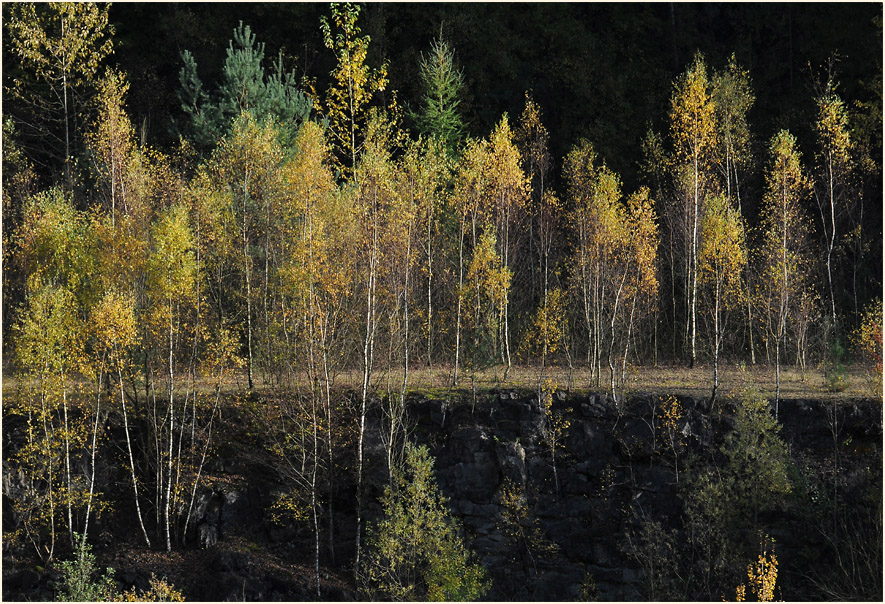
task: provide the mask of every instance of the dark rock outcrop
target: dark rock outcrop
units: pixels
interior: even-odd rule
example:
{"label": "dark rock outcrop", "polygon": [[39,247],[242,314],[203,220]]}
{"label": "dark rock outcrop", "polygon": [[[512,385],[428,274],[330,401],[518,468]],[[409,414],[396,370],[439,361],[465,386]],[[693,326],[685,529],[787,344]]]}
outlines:
{"label": "dark rock outcrop", "polygon": [[[619,405],[600,394],[573,396],[557,391],[552,409],[569,422],[554,456],[544,435],[551,429],[534,393],[522,395],[511,390],[439,399],[410,394],[407,404],[413,439],[432,450],[438,484],[462,525],[466,541],[488,571],[493,587],[486,597],[491,600],[574,600],[594,590],[601,600],[643,599],[645,577],[635,562],[626,555],[622,537],[631,525],[629,509],[638,508],[669,526],[677,526],[683,514],[671,449],[661,430],[657,395],[637,394]],[[192,600],[302,600],[316,598],[312,574],[302,571],[312,564],[312,534],[308,523],[271,522],[271,505],[288,487],[259,461],[260,446],[244,457],[231,450],[217,456],[191,507],[179,508],[180,525],[190,515],[184,551],[197,565],[181,577],[169,576]],[[833,425],[838,425],[839,446],[844,448],[844,493],[861,488],[869,473],[867,459],[881,454],[882,408],[878,402],[835,405],[810,399],[780,402],[781,435],[795,454],[826,456],[833,449]],[[715,459],[724,436],[733,426],[732,414],[719,408],[711,414],[706,401],[679,396],[682,415],[675,428],[685,445],[697,458]],[[334,517],[321,516],[321,528],[336,527],[332,545],[323,537],[321,560],[335,559],[343,577],[352,558],[355,497],[353,475],[343,471],[336,476],[336,490],[319,496],[333,503]],[[371,524],[382,514],[378,500],[387,483],[386,457],[380,435],[381,416],[376,407],[367,419],[365,448],[365,520]],[[4,599],[52,595],[53,580],[48,572],[3,566]],[[132,562],[118,567],[121,588],[146,588],[151,574]],[[354,600],[354,588],[329,578],[324,570],[323,599]],[[4,495],[25,487],[22,477],[15,473],[3,473]],[[102,518],[89,538],[110,552],[115,544],[98,540],[109,532]],[[788,551],[798,539],[788,533],[775,535]],[[17,520],[8,511],[4,515],[5,529]],[[284,570],[291,564],[301,565],[300,575]],[[102,471],[106,489],[114,472]],[[352,467],[352,461],[344,457],[342,465]],[[128,490],[119,500],[130,501]],[[127,487],[125,474],[118,483]]]}

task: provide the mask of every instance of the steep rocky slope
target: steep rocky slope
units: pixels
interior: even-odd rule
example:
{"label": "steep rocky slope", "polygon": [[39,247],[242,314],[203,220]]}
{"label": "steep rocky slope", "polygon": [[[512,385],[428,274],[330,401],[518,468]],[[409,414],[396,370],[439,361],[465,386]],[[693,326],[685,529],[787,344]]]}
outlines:
{"label": "steep rocky slope", "polygon": [[[641,600],[647,598],[648,572],[629,554],[629,535],[636,535],[638,515],[658,520],[663,528],[677,530],[682,526],[686,462],[717,464],[723,438],[734,426],[734,415],[728,404],[710,410],[706,401],[680,397],[681,416],[675,427],[683,444],[675,460],[661,425],[662,397],[636,393],[620,407],[601,394],[569,395],[561,391],[553,396],[551,412],[569,422],[554,458],[545,436],[550,427],[536,393],[496,391],[478,394],[450,393],[443,396],[409,395],[408,403],[412,440],[428,445],[436,460],[436,477],[454,515],[460,519],[466,539],[491,578],[490,600],[576,600],[595,596],[605,600]],[[191,514],[195,528],[186,544],[171,554],[149,551],[140,545],[122,468],[105,467],[101,486],[120,503],[93,526],[91,534],[101,564],[115,567],[120,585],[145,587],[152,572],[169,578],[191,600],[298,600],[315,598],[311,572],[312,536],[308,522],[276,523],[271,520],[271,505],[285,486],[271,467],[261,443],[255,441],[249,414],[233,410],[224,413],[224,430]],[[781,434],[797,467],[823,475],[835,450],[840,454],[844,500],[877,498],[881,515],[882,405],[875,401],[855,401],[838,406],[838,434],[834,441],[831,403],[794,399],[780,402]],[[352,563],[355,496],[350,460],[344,455],[334,492],[321,494],[333,503],[334,544],[328,542],[329,516],[322,516],[323,599],[340,600],[360,597],[348,569]],[[781,565],[781,588],[787,600],[814,595],[815,591],[794,567],[809,559],[808,550],[824,549],[821,535],[810,534],[800,506],[790,504],[765,519],[776,537]],[[4,550],[3,599],[49,599],[58,574],[37,566],[24,550]],[[370,523],[382,513],[377,502],[387,480],[384,449],[379,435],[381,416],[377,406],[369,418],[367,434],[366,498]],[[18,478],[4,474],[4,495],[19,486]],[[4,531],[16,523],[5,511]],[[677,462],[683,483],[676,481]],[[877,544],[881,562],[881,533]]]}

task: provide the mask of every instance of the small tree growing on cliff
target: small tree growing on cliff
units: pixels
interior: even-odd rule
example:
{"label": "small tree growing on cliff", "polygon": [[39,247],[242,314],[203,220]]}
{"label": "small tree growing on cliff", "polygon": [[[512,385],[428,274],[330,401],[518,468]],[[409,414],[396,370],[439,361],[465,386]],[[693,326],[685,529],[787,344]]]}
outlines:
{"label": "small tree growing on cliff", "polygon": [[[524,486],[507,479],[501,486],[495,498],[500,505],[500,515],[502,522],[498,527],[511,543],[509,551],[513,552],[512,562],[521,564],[527,580],[524,588],[530,590],[528,595],[534,595],[534,589],[539,575],[538,562],[555,554],[558,548],[542,531],[537,519],[530,507]],[[518,593],[511,592],[512,599],[521,599]]]}
{"label": "small tree growing on cliff", "polygon": [[778,562],[775,553],[769,550],[769,538],[764,536],[761,543],[762,551],[758,556],[756,562],[747,565],[747,583],[743,583],[736,588],[736,601],[741,602],[746,601],[747,584],[753,596],[760,602],[774,602],[774,594],[778,573]]}
{"label": "small tree growing on cliff", "polygon": [[556,460],[556,450],[563,446],[564,433],[570,426],[569,420],[564,417],[562,413],[558,413],[553,410],[553,400],[556,393],[556,387],[550,378],[544,380],[539,389],[539,402],[545,418],[543,435],[544,441],[550,450],[554,476],[556,497],[559,498],[559,484]]}
{"label": "small tree growing on cliff", "polygon": [[395,472],[393,484],[386,487],[382,502],[384,517],[368,539],[369,548],[361,574],[365,590],[370,594],[397,601],[424,600],[466,601],[480,598],[488,589],[484,568],[473,560],[459,533],[459,527],[448,511],[446,499],[439,491],[432,474],[433,460],[426,447],[407,444],[405,452],[405,464]]}
{"label": "small tree growing on cliff", "polygon": [[679,483],[679,471],[678,458],[680,450],[685,444],[682,433],[678,430],[678,425],[683,416],[683,410],[678,400],[675,396],[671,395],[662,400],[659,408],[661,415],[661,421],[658,426],[659,430],[666,439],[669,444],[673,454],[674,460],[674,464],[677,486]]}
{"label": "small tree growing on cliff", "polygon": [[76,602],[101,601],[113,601],[115,597],[114,569],[108,567],[103,574],[96,579],[92,578],[96,570],[95,557],[91,550],[91,545],[79,539],[80,535],[76,535],[79,546],[76,550],[74,558],[59,563],[59,569],[62,574],[62,584],[57,596],[59,601]]}
{"label": "small tree growing on cliff", "polygon": [[685,525],[690,536],[690,547],[696,557],[689,579],[705,597],[713,597],[722,586],[735,584],[744,560],[753,554],[756,544],[747,538],[765,527],[760,521],[760,512],[776,507],[792,489],[788,474],[790,460],[785,444],[778,435],[779,426],[772,414],[768,402],[755,391],[746,392],[737,406],[734,430],[727,435],[720,451],[725,463],[721,470],[703,469],[689,476],[682,496],[685,503]]}
{"label": "small tree growing on cliff", "polygon": [[677,585],[681,583],[677,567],[675,531],[666,531],[661,523],[634,508],[632,512],[635,519],[635,527],[626,530],[621,548],[627,555],[639,563],[645,575],[646,596],[650,602],[666,600],[682,600],[677,592]]}

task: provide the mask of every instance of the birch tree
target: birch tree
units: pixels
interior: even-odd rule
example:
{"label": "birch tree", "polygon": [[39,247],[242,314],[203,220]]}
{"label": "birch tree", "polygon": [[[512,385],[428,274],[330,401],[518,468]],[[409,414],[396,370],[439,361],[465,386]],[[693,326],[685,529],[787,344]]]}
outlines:
{"label": "birch tree", "polygon": [[582,141],[567,154],[563,169],[567,183],[568,197],[566,203],[571,206],[570,224],[574,234],[573,259],[570,263],[574,272],[573,282],[579,290],[577,298],[582,303],[582,313],[587,336],[587,363],[591,370],[591,378],[598,385],[600,380],[603,345],[606,341],[604,311],[612,294],[608,279],[614,258],[613,253],[618,241],[618,230],[619,224],[618,205],[621,195],[620,178],[603,163],[597,164],[597,155],[590,142]]}
{"label": "birch tree", "polygon": [[455,176],[455,189],[449,201],[451,209],[457,220],[458,280],[455,291],[456,303],[455,352],[452,384],[457,387],[462,356],[462,334],[465,316],[465,296],[468,290],[465,281],[470,251],[476,246],[481,217],[482,201],[487,185],[487,172],[485,166],[488,154],[486,141],[470,139],[467,143]]}
{"label": "birch tree", "polygon": [[[341,177],[352,176],[356,179],[357,158],[367,134],[366,129],[369,113],[369,106],[375,93],[384,91],[388,83],[386,63],[378,68],[371,68],[366,61],[371,36],[361,34],[361,29],[357,23],[361,9],[361,5],[354,3],[332,3],[331,8],[331,21],[325,17],[320,20],[325,47],[334,52],[337,63],[331,74],[332,80],[326,92],[324,105],[315,100],[315,108],[329,120],[329,133],[331,145],[334,151],[335,165]],[[314,99],[320,98],[314,93]]]}
{"label": "birch tree", "polygon": [[[223,197],[223,217],[216,224],[218,239],[216,245],[230,255],[224,262],[231,264],[239,283],[233,289],[234,314],[242,330],[246,353],[248,386],[253,389],[255,369],[261,354],[269,351],[268,326],[271,307],[270,286],[274,260],[274,247],[277,243],[276,221],[272,218],[278,213],[284,190],[283,154],[278,141],[276,129],[272,123],[260,125],[248,113],[242,115],[234,124],[231,134],[220,143],[207,169],[208,186]],[[225,281],[216,285],[220,293],[226,293],[229,284]]]}
{"label": "birch tree", "polygon": [[146,545],[151,548],[151,542],[146,529],[142,512],[135,458],[133,450],[130,423],[130,416],[124,384],[124,377],[129,371],[129,354],[138,343],[138,332],[135,315],[135,301],[133,296],[110,291],[106,294],[94,310],[92,318],[95,320],[97,349],[106,357],[109,379],[115,380],[119,394],[128,458],[129,472],[132,483],[136,516]]}
{"label": "birch tree", "polygon": [[717,130],[716,139],[715,164],[725,183],[726,198],[742,212],[741,185],[752,165],[751,138],[747,115],[755,103],[755,97],[751,88],[749,73],[738,64],[733,52],[725,68],[714,75],[711,87],[711,96],[715,106],[715,118]]}
{"label": "birch tree", "polygon": [[[165,458],[166,464],[165,483],[163,491],[163,516],[165,531],[166,550],[171,551],[172,544],[171,531],[171,514],[173,491],[173,465],[175,461],[175,436],[176,422],[183,423],[183,417],[176,418],[175,381],[177,344],[182,341],[182,324],[187,325],[188,317],[184,314],[192,307],[195,290],[196,266],[193,251],[194,245],[186,207],[179,205],[165,211],[152,229],[153,248],[148,261],[148,272],[149,290],[153,301],[152,320],[157,330],[161,329],[166,332],[165,368],[168,379],[168,404],[165,410],[163,424],[168,418],[168,427],[162,425],[168,446],[161,456],[158,450],[158,460]],[[154,429],[160,431],[156,416]],[[182,408],[179,415],[185,415]],[[182,438],[179,434],[179,444]]]}
{"label": "birch tree", "polygon": [[769,147],[770,161],[766,174],[766,188],[760,220],[762,231],[761,264],[763,271],[763,280],[769,293],[766,297],[769,330],[775,342],[776,416],[780,398],[780,374],[781,360],[786,348],[786,338],[790,324],[797,320],[802,295],[813,289],[810,277],[810,258],[808,252],[808,242],[809,230],[802,206],[802,201],[809,192],[810,184],[801,164],[801,157],[795,137],[785,130],[781,130],[771,139]]}
{"label": "birch tree", "polygon": [[52,558],[56,539],[56,515],[62,509],[70,543],[74,544],[78,507],[88,498],[71,463],[85,445],[89,429],[81,414],[73,415],[74,401],[70,398],[75,388],[74,377],[91,369],[85,352],[86,335],[83,321],[97,294],[95,285],[89,277],[95,271],[93,240],[83,215],[74,208],[70,196],[57,187],[27,200],[21,227],[17,234],[19,241],[16,261],[26,274],[26,298],[21,321],[15,328],[15,357],[22,370],[34,377],[33,392],[27,395],[23,408],[29,423],[28,445],[19,453],[35,465],[30,493],[23,501],[38,505],[25,513],[41,519],[35,525],[31,541],[36,548],[43,538],[40,534],[48,523],[49,547],[39,546],[38,554],[48,560]]}
{"label": "birch tree", "polygon": [[817,108],[817,117],[814,125],[818,140],[817,165],[814,193],[816,202],[820,213],[826,258],[825,264],[830,301],[830,319],[833,326],[837,325],[837,317],[832,265],[834,251],[837,239],[837,220],[845,209],[847,192],[846,185],[851,168],[850,155],[851,143],[847,109],[836,91],[836,84],[830,77],[821,93],[815,100]]}
{"label": "birch tree", "polygon": [[621,385],[625,383],[630,341],[634,336],[634,328],[644,314],[648,313],[657,304],[659,283],[657,275],[659,270],[658,250],[660,243],[657,216],[654,209],[654,202],[647,187],[643,187],[628,197],[626,211],[626,231],[629,235],[629,254],[632,259],[629,294],[630,304],[630,312],[624,342],[624,352],[621,370]]}
{"label": "birch tree", "polygon": [[77,125],[75,119],[84,102],[80,94],[95,75],[101,63],[113,50],[111,36],[115,31],[108,21],[108,4],[55,2],[46,4],[32,3],[20,3],[10,6],[10,18],[6,24],[12,53],[35,80],[47,88],[41,91],[32,89],[34,82],[16,80],[7,89],[22,102],[28,115],[33,117],[23,122],[29,128],[29,137],[38,137],[41,151],[49,147],[51,160],[63,167],[65,188],[69,191],[74,187],[72,166],[76,147]]}
{"label": "birch tree", "polygon": [[740,217],[736,209],[721,195],[707,199],[708,204],[703,219],[703,227],[704,236],[699,255],[699,279],[710,299],[707,303],[713,324],[713,383],[711,402],[716,403],[719,389],[719,355],[725,326],[724,313],[739,303],[741,294],[741,276],[746,264],[746,248]]}
{"label": "birch tree", "polygon": [[355,294],[362,297],[359,308],[364,317],[359,327],[361,354],[362,380],[359,405],[357,453],[357,513],[354,573],[358,574],[360,566],[360,543],[362,534],[364,447],[365,430],[373,372],[375,367],[375,349],[380,316],[383,312],[381,296],[384,275],[392,259],[384,255],[384,245],[392,214],[397,207],[394,167],[390,155],[391,132],[389,123],[380,115],[369,121],[365,144],[357,167],[361,180],[352,182],[353,208],[356,232]]}
{"label": "birch tree", "polygon": [[15,349],[17,362],[34,380],[31,393],[26,393],[19,412],[26,418],[27,441],[13,454],[11,467],[25,476],[25,489],[23,493],[12,495],[12,506],[21,519],[23,534],[46,563],[53,558],[57,539],[61,529],[60,522],[63,518],[73,547],[74,543],[73,509],[76,497],[72,487],[71,452],[86,435],[70,423],[68,413],[69,382],[83,353],[83,329],[78,320],[74,296],[64,287],[45,285],[33,290],[28,297],[27,309],[16,329]]}
{"label": "birch tree", "polygon": [[710,177],[709,167],[716,133],[715,106],[711,95],[706,66],[702,55],[697,54],[688,69],[676,80],[670,102],[670,120],[677,164],[679,194],[683,202],[682,213],[684,220],[684,247],[686,274],[685,295],[687,316],[686,327],[687,338],[690,343],[690,365],[694,366],[696,359],[698,275],[699,269],[699,248],[702,237],[702,219]]}
{"label": "birch tree", "polygon": [[[488,191],[485,200],[485,213],[495,226],[496,232],[497,250],[501,265],[500,269],[514,274],[516,266],[516,250],[519,244],[518,237],[523,218],[524,209],[528,199],[529,184],[520,164],[520,157],[507,116],[504,115],[492,132],[489,139],[487,174]],[[500,354],[502,363],[509,369],[512,363],[511,355],[510,294],[509,287],[504,296],[501,314]]]}

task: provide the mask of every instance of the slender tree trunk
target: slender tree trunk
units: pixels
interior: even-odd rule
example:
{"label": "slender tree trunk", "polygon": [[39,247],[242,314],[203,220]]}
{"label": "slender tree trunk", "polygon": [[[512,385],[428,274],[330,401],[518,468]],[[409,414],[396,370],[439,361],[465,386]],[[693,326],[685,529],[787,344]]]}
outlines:
{"label": "slender tree trunk", "polygon": [[102,386],[104,371],[104,363],[105,359],[103,354],[99,371],[98,378],[95,418],[92,436],[92,443],[90,455],[90,484],[83,530],[81,540],[81,551],[85,544],[88,532],[89,521],[94,493],[95,479],[95,455],[97,447],[97,441],[98,427],[100,420],[100,416],[101,408],[100,403]]}
{"label": "slender tree trunk", "polygon": [[[161,523],[162,501],[161,495],[164,483],[162,452],[162,446],[160,440],[161,423],[158,418],[156,394],[156,389],[154,385],[154,380],[153,369],[151,369],[150,377],[151,381],[151,393],[153,406],[152,410],[153,430],[156,460],[155,501],[154,507],[155,511],[155,523],[159,530]],[[161,424],[165,425],[166,419],[164,418]]]}
{"label": "slender tree trunk", "polygon": [[248,382],[248,386],[251,391],[254,387],[253,374],[252,317],[250,261],[248,248],[247,227],[247,202],[249,194],[249,171],[247,167],[245,174],[243,202],[242,233],[244,271],[246,294],[247,316],[247,347],[248,357],[247,362]]}
{"label": "slender tree trunk", "polygon": [[509,287],[505,294],[505,298],[503,304],[504,326],[504,333],[506,356],[506,364],[508,370],[512,365],[510,348],[509,325],[509,315],[508,311],[509,307]]}
{"label": "slender tree trunk", "polygon": [[354,183],[358,185],[357,170],[357,161],[356,157],[357,153],[356,138],[356,127],[355,120],[356,120],[354,103],[353,82],[353,78],[348,78],[348,96],[349,110],[350,132],[350,149],[351,161]]}
{"label": "slender tree trunk", "polygon": [[457,387],[460,356],[462,303],[463,282],[464,270],[463,254],[464,240],[464,220],[463,216],[460,220],[459,251],[459,276],[457,296],[456,321],[456,335],[455,358],[453,380],[453,387]]}
{"label": "slender tree trunk", "polygon": [[221,374],[219,374],[219,378],[215,388],[216,392],[215,401],[212,408],[208,426],[206,440],[203,447],[202,456],[198,466],[197,473],[192,487],[190,501],[183,531],[182,540],[186,539],[187,533],[195,499],[196,491],[198,487],[208,451],[211,441],[214,418],[218,409],[220,398],[220,392]]}
{"label": "slender tree trunk", "polygon": [[582,232],[580,242],[580,258],[581,280],[581,289],[584,313],[584,318],[587,331],[587,364],[591,369],[591,381],[592,379],[592,369],[591,360],[593,336],[593,327],[591,317],[591,304],[589,290],[589,279],[587,273],[587,262],[585,257],[586,247],[585,239]]}
{"label": "slender tree trunk", "polygon": [[70,466],[70,434],[68,421],[67,402],[66,398],[67,386],[63,382],[62,389],[62,399],[64,430],[65,466],[65,475],[67,486],[66,505],[67,509],[69,540],[74,546],[72,504],[72,482]]}
{"label": "slender tree trunk", "polygon": [[432,319],[433,315],[432,298],[431,294],[432,290],[432,231],[433,211],[432,202],[428,201],[427,232],[427,333],[427,362],[431,384],[433,379],[432,364]]}
{"label": "slender tree trunk", "polygon": [[778,417],[780,390],[780,360],[781,338],[781,332],[776,339],[775,351],[776,369],[776,386],[775,409],[775,418],[777,422]]}
{"label": "slender tree trunk", "polygon": [[169,440],[167,466],[167,482],[164,505],[164,514],[167,552],[171,552],[170,517],[170,510],[172,479],[173,447],[174,439],[174,376],[173,353],[173,325],[172,316],[173,309],[172,300],[170,296],[169,305],[170,318],[169,331],[169,430],[168,436]]}
{"label": "slender tree trunk", "polygon": [[636,304],[636,294],[634,294],[632,302],[627,334],[624,349],[624,353],[622,365],[621,383],[622,388],[626,382],[626,368],[628,356],[629,343],[630,341],[634,319]]}
{"label": "slender tree trunk", "polygon": [[122,374],[121,369],[118,364],[118,374],[121,398],[121,405],[123,413],[124,423],[124,430],[125,432],[132,480],[134,492],[134,497],[139,524],[143,534],[146,544],[150,549],[151,543],[144,525],[138,494],[138,488],[135,471],[135,466],[131,443],[125,399]]}
{"label": "slender tree trunk", "polygon": [[831,226],[827,248],[827,253],[826,262],[828,283],[831,302],[831,315],[832,323],[835,329],[837,320],[836,316],[835,303],[831,266],[831,260],[834,247],[835,235],[835,207],[833,173],[832,159],[828,163],[830,215],[830,226]]}
{"label": "slender tree trunk", "polygon": [[266,348],[270,343],[267,335],[267,330],[269,323],[268,292],[269,284],[270,246],[270,225],[269,196],[265,193],[265,225],[264,258],[263,304],[264,322],[263,327],[265,336],[264,340]]}
{"label": "slender tree trunk", "polygon": [[615,325],[620,299],[624,284],[626,280],[627,274],[626,269],[616,293],[612,311],[610,326],[610,338],[608,350],[608,362],[610,373],[610,389],[614,403],[618,403],[614,378],[615,370],[612,357],[615,337]]}
{"label": "slender tree trunk", "polygon": [[[508,371],[512,365],[510,347],[509,310],[509,287],[505,292],[503,304],[504,332],[504,341],[506,353],[506,362]],[[504,221],[504,244],[502,269],[509,269],[509,218],[506,212],[503,219]]]}
{"label": "slender tree trunk", "polygon": [[326,414],[328,427],[326,436],[328,467],[327,471],[328,479],[327,485],[328,491],[329,535],[329,548],[330,564],[335,565],[334,511],[333,507],[335,476],[333,458],[333,443],[332,439],[333,429],[333,417],[331,398],[331,379],[328,358],[328,322],[324,326],[323,347],[323,364]]}
{"label": "slender tree trunk", "polygon": [[782,201],[782,219],[781,256],[782,280],[781,284],[778,332],[776,342],[776,383],[775,416],[777,421],[779,414],[780,386],[780,354],[782,342],[786,331],[786,322],[789,305],[789,275],[787,263],[787,236],[788,224],[786,190],[785,183],[782,187],[783,194]]}
{"label": "slender tree trunk", "polygon": [[715,292],[714,307],[714,344],[713,367],[713,387],[711,397],[711,406],[716,404],[719,384],[718,361],[720,341],[720,277],[717,277]]}
{"label": "slender tree trunk", "polygon": [[[72,173],[70,162],[71,158],[70,129],[70,113],[68,99],[67,68],[63,65],[62,71],[63,103],[65,134],[65,155],[64,162],[66,183],[68,191],[73,191]],[[63,17],[61,22],[62,32],[62,37],[66,37],[67,21]]]}
{"label": "slender tree trunk", "polygon": [[402,385],[400,395],[400,401],[401,409],[405,409],[405,399],[409,376],[409,339],[410,335],[409,300],[409,287],[410,275],[411,253],[411,232],[412,226],[410,222],[408,229],[406,253],[406,261],[403,292],[404,302],[404,335],[403,344],[404,348],[403,373]]}
{"label": "slender tree trunk", "polygon": [[730,204],[732,198],[731,185],[731,143],[730,136],[726,143],[726,165],[725,167],[727,191],[727,199]]}
{"label": "slender tree trunk", "polygon": [[[45,561],[47,562],[51,561],[53,557],[56,538],[55,525],[55,503],[53,481],[53,457],[51,452],[52,444],[52,438],[47,423],[48,412],[46,408],[46,399],[45,394],[41,394],[42,418],[44,433],[44,437],[47,449],[48,469],[48,495],[50,510],[50,544]],[[43,552],[38,549],[38,552],[42,558]]]}
{"label": "slender tree trunk", "polygon": [[310,480],[310,487],[311,507],[314,530],[314,566],[316,586],[316,594],[319,601],[321,597],[320,572],[320,535],[318,518],[317,489],[317,480],[319,453],[318,428],[317,398],[315,389],[312,389],[311,400],[312,405],[313,449],[313,463]]}
{"label": "slender tree trunk", "polygon": [[672,339],[671,337],[672,347],[671,353],[673,359],[676,359],[677,323],[676,291],[675,284],[675,267],[676,261],[673,246],[673,241],[674,235],[671,229],[668,235],[670,267],[670,276],[672,312]]}
{"label": "slender tree trunk", "polygon": [[697,301],[698,243],[699,213],[699,186],[698,163],[697,152],[695,152],[694,161],[694,200],[691,263],[691,359],[690,366],[694,367],[696,360],[696,311]]}
{"label": "slender tree trunk", "polygon": [[367,284],[366,313],[366,332],[363,349],[363,375],[360,420],[358,440],[357,475],[357,497],[355,549],[354,576],[359,577],[362,521],[363,495],[362,489],[365,424],[367,410],[368,394],[373,361],[375,321],[375,302],[377,267],[378,231],[377,200],[373,199],[372,237]]}
{"label": "slender tree trunk", "polygon": [[749,282],[749,276],[747,279],[747,294],[746,298],[747,316],[749,336],[751,362],[752,366],[756,364],[755,351],[753,336],[752,306],[751,297],[751,286]]}
{"label": "slender tree trunk", "polygon": [[593,325],[592,338],[591,363],[591,380],[597,388],[598,387],[600,378],[599,374],[600,342],[600,333],[602,326],[600,321],[599,304],[599,265],[597,260],[591,280],[591,320]]}

